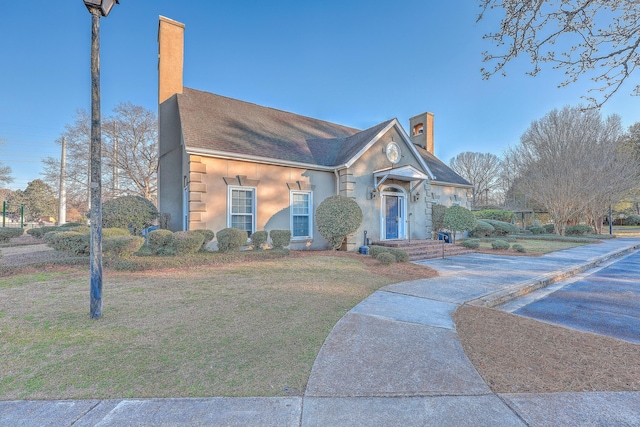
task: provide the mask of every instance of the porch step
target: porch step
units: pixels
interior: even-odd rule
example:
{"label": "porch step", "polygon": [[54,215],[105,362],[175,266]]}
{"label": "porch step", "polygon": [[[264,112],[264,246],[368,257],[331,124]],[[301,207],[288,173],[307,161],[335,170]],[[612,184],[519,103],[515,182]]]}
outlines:
{"label": "porch step", "polygon": [[[388,241],[375,242],[371,244],[381,246],[400,249],[406,252],[409,256],[410,261],[439,258],[443,257],[443,245],[442,241],[432,240],[386,240]],[[459,245],[444,243],[444,257],[474,253],[475,251]]]}

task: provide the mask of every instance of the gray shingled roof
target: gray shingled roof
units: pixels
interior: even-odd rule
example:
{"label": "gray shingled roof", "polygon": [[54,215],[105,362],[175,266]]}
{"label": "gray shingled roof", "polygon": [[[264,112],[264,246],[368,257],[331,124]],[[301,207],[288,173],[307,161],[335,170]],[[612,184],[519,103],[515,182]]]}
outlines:
{"label": "gray shingled roof", "polygon": [[420,146],[416,145],[416,148],[435,177],[434,181],[439,182],[448,183],[471,187],[473,185],[470,183],[455,172],[435,156]]}
{"label": "gray shingled roof", "polygon": [[186,88],[177,97],[182,128],[187,149],[202,149],[238,155],[243,155],[323,166],[332,166],[346,139],[359,133],[359,130],[336,124],[205,92]]}
{"label": "gray shingled roof", "polygon": [[[187,150],[199,150],[212,151],[240,157],[247,156],[262,158],[266,160],[283,161],[330,167],[340,166],[348,162],[382,130],[394,120],[389,120],[362,131],[352,128],[230,98],[184,87],[183,93],[177,95],[177,99],[183,134]],[[416,145],[419,152],[438,181],[462,185],[471,185],[434,156]]]}

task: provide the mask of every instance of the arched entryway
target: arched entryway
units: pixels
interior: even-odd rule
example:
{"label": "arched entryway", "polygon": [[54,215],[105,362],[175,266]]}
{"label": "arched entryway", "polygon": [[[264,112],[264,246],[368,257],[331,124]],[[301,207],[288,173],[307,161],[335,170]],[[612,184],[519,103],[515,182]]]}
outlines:
{"label": "arched entryway", "polygon": [[387,185],[381,190],[380,195],[381,204],[380,207],[381,234],[380,239],[385,240],[406,239],[406,214],[407,210],[406,201],[407,201],[406,192],[401,186],[395,185]]}

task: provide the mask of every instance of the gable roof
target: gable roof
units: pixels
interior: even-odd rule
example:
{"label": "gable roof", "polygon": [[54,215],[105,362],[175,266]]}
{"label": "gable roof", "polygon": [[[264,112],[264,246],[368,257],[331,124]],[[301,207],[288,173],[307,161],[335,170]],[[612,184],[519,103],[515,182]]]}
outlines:
{"label": "gable roof", "polygon": [[472,186],[433,155],[420,147],[412,143],[396,119],[389,120],[362,131],[333,123],[185,87],[182,94],[176,94],[186,151],[192,153],[291,164],[297,164],[325,169],[351,164],[387,129],[395,125],[409,148],[414,150],[425,171],[436,181],[465,186]]}
{"label": "gable roof", "polygon": [[433,182],[452,184],[459,186],[472,187],[472,184],[458,174],[431,153],[420,146],[416,145],[417,150],[427,164],[434,176]]}

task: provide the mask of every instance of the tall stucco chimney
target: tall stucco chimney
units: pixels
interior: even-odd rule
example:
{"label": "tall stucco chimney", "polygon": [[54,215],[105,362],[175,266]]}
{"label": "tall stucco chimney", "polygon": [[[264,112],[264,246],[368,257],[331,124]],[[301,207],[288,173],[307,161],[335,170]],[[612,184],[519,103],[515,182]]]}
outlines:
{"label": "tall stucco chimney", "polygon": [[427,112],[410,118],[410,136],[413,143],[420,146],[435,156],[434,149],[434,113]]}
{"label": "tall stucco chimney", "polygon": [[183,73],[184,51],[184,33],[185,25],[181,23],[162,16],[159,17],[158,41],[159,50],[158,57],[158,85],[159,105],[174,94],[183,92]]}

